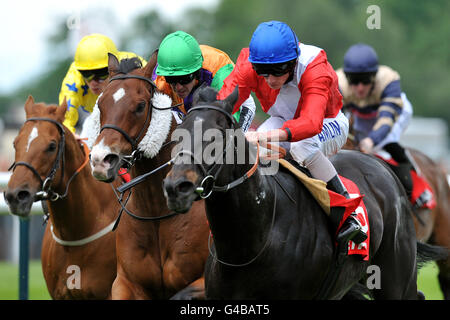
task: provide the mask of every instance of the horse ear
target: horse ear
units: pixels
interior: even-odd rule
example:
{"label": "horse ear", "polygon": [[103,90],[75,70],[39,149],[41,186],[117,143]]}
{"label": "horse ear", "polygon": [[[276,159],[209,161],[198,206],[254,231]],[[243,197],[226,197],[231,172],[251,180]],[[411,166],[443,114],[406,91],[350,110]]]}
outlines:
{"label": "horse ear", "polygon": [[224,101],[224,105],[226,110],[231,113],[233,110],[234,106],[238,99],[239,95],[239,90],[237,84],[236,86],[232,93],[223,100]]}
{"label": "horse ear", "polygon": [[27,118],[31,117],[32,109],[35,103],[34,98],[33,99],[32,95],[29,95],[26,101],[24,106],[26,114],[26,118]]}
{"label": "horse ear", "polygon": [[119,68],[119,61],[116,56],[110,53],[108,53],[108,71],[110,75],[111,75],[118,72]]}
{"label": "horse ear", "polygon": [[57,119],[62,123],[64,121],[66,110],[67,112],[67,104],[66,97],[64,97],[64,99],[60,106],[57,107],[56,112]]}
{"label": "horse ear", "polygon": [[144,68],[144,76],[148,78],[152,78],[153,72],[155,68],[157,63],[158,49],[156,49],[152,54],[149,59],[145,67]]}

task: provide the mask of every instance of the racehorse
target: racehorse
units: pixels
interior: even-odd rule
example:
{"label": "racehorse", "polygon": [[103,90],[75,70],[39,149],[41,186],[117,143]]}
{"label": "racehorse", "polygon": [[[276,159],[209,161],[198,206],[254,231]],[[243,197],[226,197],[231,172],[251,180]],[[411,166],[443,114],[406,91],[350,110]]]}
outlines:
{"label": "racehorse", "polygon": [[[204,265],[208,254],[207,241],[209,231],[203,202],[197,202],[187,214],[174,216],[169,213],[161,185],[168,168],[162,168],[132,190],[132,194],[127,203],[122,202],[126,209],[117,229],[117,250],[118,262],[117,277],[113,284],[112,295],[113,299],[167,299],[182,291],[176,298],[185,299],[200,299],[204,297]],[[94,177],[102,181],[108,181],[115,178],[118,167],[131,165],[130,174],[135,177],[154,169],[170,160],[172,143],[164,143],[177,124],[172,119],[171,98],[158,92],[151,78],[156,62],[156,52],[143,69],[135,59],[118,61],[112,54],[109,59],[109,70],[111,78],[97,104],[99,114],[98,135],[91,153],[91,161]]]}
{"label": "racehorse", "polygon": [[[336,155],[332,160],[339,173],[355,182],[364,196],[370,223],[370,256],[368,261],[362,261],[360,257],[348,256],[334,286],[325,297],[320,295],[328,273],[333,267],[334,242],[328,218],[306,187],[290,174],[281,169],[275,174],[263,174],[268,168],[273,169],[274,162],[265,169],[257,166],[257,148],[246,140],[238,137],[243,134],[230,114],[239,94],[237,89],[223,101],[216,101],[216,92],[209,87],[197,91],[193,106],[178,129],[189,134],[188,144],[185,139],[174,147],[174,165],[164,181],[168,207],[176,212],[186,212],[200,196],[206,198],[206,210],[213,241],[205,270],[206,295],[207,299],[314,299],[318,298],[339,299],[364,276],[369,265],[377,265],[381,271],[381,288],[371,291],[376,299],[418,299],[416,279],[416,241],[413,222],[409,215],[406,194],[399,182],[380,162],[366,155],[353,151],[344,151]],[[422,250],[422,244],[417,244],[417,250]]]}
{"label": "racehorse", "polygon": [[62,125],[67,107],[65,102],[60,106],[35,103],[31,95],[25,103],[26,120],[14,141],[15,155],[14,171],[10,179],[4,195],[12,214],[24,218],[28,217],[33,201],[47,200],[49,216],[43,239],[41,255],[43,274],[50,294],[53,299],[109,299],[112,283],[116,275],[115,233],[110,233],[119,208],[111,186],[99,182],[92,177],[88,160],[89,150],[79,143],[66,127]]}
{"label": "racehorse", "polygon": [[[418,240],[449,248],[450,248],[450,190],[445,170],[435,162],[419,150],[411,148],[406,148],[416,165],[418,169],[432,189],[436,204],[436,206],[432,209],[423,208],[416,211],[413,216],[416,234]],[[450,300],[450,258],[445,261],[438,261],[439,273],[438,280],[445,299]],[[350,136],[347,140],[345,148],[351,150],[359,150],[355,140]]]}

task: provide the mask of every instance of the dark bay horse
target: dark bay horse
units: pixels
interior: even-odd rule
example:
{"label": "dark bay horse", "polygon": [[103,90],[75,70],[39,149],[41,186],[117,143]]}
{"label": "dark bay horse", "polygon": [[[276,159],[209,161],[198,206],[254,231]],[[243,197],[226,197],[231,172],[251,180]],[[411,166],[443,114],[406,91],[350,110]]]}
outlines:
{"label": "dark bay horse", "polygon": [[[432,189],[435,199],[436,205],[432,210],[425,208],[417,210],[413,215],[414,224],[418,240],[445,247],[450,249],[450,189],[447,179],[447,175],[444,169],[421,151],[411,148],[405,148],[409,152],[420,172],[429,184]],[[450,258],[444,261],[438,261],[439,273],[438,280],[445,299],[450,300]],[[345,148],[351,150],[359,150],[357,145],[354,139],[348,138]]]}
{"label": "dark bay horse", "polygon": [[[123,214],[117,230],[117,250],[118,262],[117,277],[113,284],[112,299],[169,299],[182,289],[184,293],[176,297],[187,299],[204,297],[204,266],[208,254],[207,241],[209,231],[203,202],[196,203],[188,213],[162,219],[158,218],[169,214],[162,188],[162,182],[169,169],[163,168],[135,187],[126,207],[130,214]],[[100,181],[107,181],[115,179],[118,167],[131,165],[130,173],[133,178],[156,168],[170,160],[172,143],[165,143],[176,125],[171,112],[171,99],[157,91],[151,79],[152,73],[156,63],[155,53],[145,67],[141,68],[139,64],[134,65],[134,59],[119,61],[111,55],[109,61],[110,80],[98,101],[98,108],[100,112],[98,136],[91,153],[91,162],[94,176]]]}
{"label": "dark bay horse", "polygon": [[67,107],[65,103],[60,106],[53,105],[35,104],[31,95],[25,103],[26,120],[14,142],[15,152],[14,170],[4,195],[12,214],[22,217],[28,217],[33,201],[48,199],[49,218],[43,240],[41,258],[43,273],[50,294],[53,299],[105,299],[110,298],[112,284],[116,274],[115,235],[110,232],[119,208],[111,186],[97,181],[92,177],[88,159],[89,150],[78,143],[73,134],[62,124]]}
{"label": "dark bay horse", "polygon": [[[205,88],[196,95],[193,106],[178,129],[185,138],[174,149],[175,156],[174,165],[164,181],[164,186],[169,208],[177,212],[184,212],[194,205],[199,195],[206,198],[206,210],[213,241],[205,271],[206,295],[208,299],[313,299],[317,298],[328,272],[333,265],[334,242],[328,218],[303,184],[299,183],[291,174],[281,169],[274,175],[265,175],[263,170],[273,169],[273,162],[266,168],[254,168],[256,147],[238,136],[242,134],[230,113],[237,98],[237,90],[224,101],[215,101],[216,94],[213,89]],[[417,244],[412,220],[409,214],[406,195],[399,182],[380,162],[369,156],[353,151],[342,151],[331,160],[340,174],[356,182],[364,197],[370,221],[370,258],[366,262],[352,255],[348,257],[334,287],[324,299],[341,299],[351,287],[366,275],[368,265],[376,265],[381,272],[380,289],[371,290],[375,299],[417,299],[416,270],[417,266],[416,249],[422,250],[422,244]]]}

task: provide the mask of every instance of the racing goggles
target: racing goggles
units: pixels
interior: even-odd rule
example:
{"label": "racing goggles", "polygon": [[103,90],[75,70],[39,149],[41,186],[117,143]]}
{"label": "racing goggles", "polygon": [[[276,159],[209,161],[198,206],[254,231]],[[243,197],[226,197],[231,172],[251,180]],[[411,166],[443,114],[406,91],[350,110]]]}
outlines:
{"label": "racing goggles", "polygon": [[101,68],[103,69],[87,70],[79,70],[86,82],[89,82],[95,79],[98,81],[103,81],[107,79],[109,75],[108,68]]}
{"label": "racing goggles", "polygon": [[295,64],[295,62],[289,61],[290,62],[286,62],[275,64],[262,64],[252,63],[252,66],[255,71],[259,76],[267,77],[270,75],[274,75],[272,76],[279,77],[284,75],[287,73],[291,72]]}
{"label": "racing goggles", "polygon": [[346,73],[346,76],[349,84],[352,85],[357,85],[360,83],[364,84],[365,85],[371,84],[374,80],[375,76],[375,73],[370,72],[368,73]]}
{"label": "racing goggles", "polygon": [[179,76],[165,76],[165,81],[171,85],[175,85],[178,83],[181,85],[185,85],[189,83],[194,80],[196,74],[192,73],[191,74]]}

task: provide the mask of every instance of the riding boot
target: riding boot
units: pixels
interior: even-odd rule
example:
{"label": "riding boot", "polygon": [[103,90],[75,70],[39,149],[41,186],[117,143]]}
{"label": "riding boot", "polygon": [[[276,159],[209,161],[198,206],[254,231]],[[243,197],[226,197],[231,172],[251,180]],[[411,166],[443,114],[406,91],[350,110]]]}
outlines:
{"label": "riding boot", "polygon": [[[345,220],[336,237],[336,241],[340,244],[344,243],[345,245],[350,240],[357,244],[359,244],[367,239],[367,234],[363,230],[362,226],[360,222],[357,218],[357,214],[354,212],[352,212],[349,217]],[[327,187],[328,189],[341,195],[348,199],[350,198],[349,194],[344,185],[340,179],[338,175],[337,175],[327,182]],[[342,218],[343,212],[342,208],[332,208],[330,216],[332,222],[336,229],[337,229]],[[332,210],[334,209],[342,209],[340,210]]]}
{"label": "riding boot", "polygon": [[391,166],[392,169],[399,179],[403,186],[409,199],[411,198],[413,187],[413,183],[411,175],[411,169],[413,168],[412,164],[408,161],[409,162],[404,162],[400,163],[399,162],[397,166]]}

